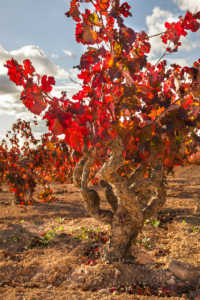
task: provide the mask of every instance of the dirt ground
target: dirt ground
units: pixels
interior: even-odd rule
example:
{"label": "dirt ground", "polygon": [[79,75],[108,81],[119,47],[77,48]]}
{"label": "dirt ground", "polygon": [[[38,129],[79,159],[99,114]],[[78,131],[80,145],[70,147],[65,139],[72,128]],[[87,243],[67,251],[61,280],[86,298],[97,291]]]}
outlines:
{"label": "dirt ground", "polygon": [[[156,220],[150,220],[146,223],[143,231],[138,238],[137,242],[132,248],[132,253],[135,258],[135,264],[125,265],[119,263],[109,264],[101,262],[99,255],[99,249],[108,240],[110,228],[93,219],[86,212],[79,191],[71,185],[65,185],[58,184],[54,185],[54,195],[57,201],[50,203],[42,203],[37,200],[38,186],[34,197],[36,201],[32,206],[11,206],[12,195],[5,185],[0,193],[0,300],[37,300],[45,298],[45,300],[56,299],[61,300],[104,299],[132,299],[136,300],[177,299],[200,299],[200,280],[193,283],[185,277],[170,269],[169,265],[171,261],[180,261],[193,266],[200,273],[200,232],[200,166],[189,166],[184,168],[178,167],[175,171],[175,176],[170,175],[168,179],[169,184],[167,202]],[[104,199],[103,206],[107,206]],[[99,192],[103,196],[103,190]]]}

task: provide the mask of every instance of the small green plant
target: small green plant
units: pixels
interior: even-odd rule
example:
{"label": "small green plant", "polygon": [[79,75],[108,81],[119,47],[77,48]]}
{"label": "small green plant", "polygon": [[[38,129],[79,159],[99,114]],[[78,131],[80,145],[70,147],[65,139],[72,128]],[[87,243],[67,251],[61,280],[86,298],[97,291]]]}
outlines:
{"label": "small green plant", "polygon": [[100,240],[105,243],[107,240],[107,238],[103,232],[102,233],[99,227],[90,227],[90,228],[86,226],[82,226],[73,232],[77,234],[74,237],[74,238],[84,240],[88,240],[89,242],[98,241]]}
{"label": "small green plant", "polygon": [[54,239],[57,233],[64,230],[64,227],[62,226],[58,226],[60,227],[55,227],[47,232],[46,233],[40,240],[42,244],[47,245],[49,242],[50,241]]}
{"label": "small green plant", "polygon": [[12,240],[15,242],[17,242],[21,239],[17,236],[12,236]]}
{"label": "small green plant", "polygon": [[151,222],[151,224],[155,227],[159,227],[160,223],[160,221],[156,219],[152,219]]}
{"label": "small green plant", "polygon": [[81,232],[80,233],[74,236],[74,238],[79,239],[88,239],[89,232],[91,232],[91,229],[90,228],[86,226],[83,226],[80,228]]}
{"label": "small green plant", "polygon": [[144,223],[145,224],[150,224],[155,227],[159,227],[160,223],[160,220],[154,219],[146,219]]}
{"label": "small green plant", "polygon": [[142,239],[137,240],[138,243],[139,241],[139,243],[144,245],[147,249],[151,249],[152,248],[150,243],[151,239],[145,235],[144,236]]}
{"label": "small green plant", "polygon": [[60,224],[64,223],[65,219],[65,218],[60,217],[56,219],[56,222]]}
{"label": "small green plant", "polygon": [[192,229],[193,232],[200,232],[200,226],[195,226],[193,225],[191,229]]}
{"label": "small green plant", "polygon": [[151,239],[145,236],[142,240],[142,242],[147,249],[151,249],[150,240]]}

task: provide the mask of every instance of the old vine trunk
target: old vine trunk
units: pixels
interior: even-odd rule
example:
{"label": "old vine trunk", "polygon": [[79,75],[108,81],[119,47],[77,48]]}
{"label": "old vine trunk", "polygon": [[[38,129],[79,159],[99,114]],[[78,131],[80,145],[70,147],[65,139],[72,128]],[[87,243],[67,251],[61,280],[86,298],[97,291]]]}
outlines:
{"label": "old vine trunk", "polygon": [[166,196],[164,180],[164,172],[161,163],[158,162],[151,166],[151,176],[144,179],[144,168],[138,167],[131,176],[127,179],[119,175],[117,171],[124,163],[122,152],[123,150],[123,145],[120,138],[116,138],[112,144],[112,154],[109,159],[103,166],[98,173],[101,180],[100,183],[105,190],[105,196],[112,210],[104,210],[100,208],[100,204],[101,200],[98,194],[95,190],[88,187],[90,168],[94,162],[95,156],[93,152],[85,152],[83,157],[77,165],[74,171],[74,184],[79,187],[87,210],[91,216],[107,224],[111,224],[111,234],[109,242],[105,245],[102,251],[102,259],[111,262],[115,261],[130,262],[134,259],[131,255],[131,245],[136,239],[144,224],[144,221],[156,215],[165,202]]}

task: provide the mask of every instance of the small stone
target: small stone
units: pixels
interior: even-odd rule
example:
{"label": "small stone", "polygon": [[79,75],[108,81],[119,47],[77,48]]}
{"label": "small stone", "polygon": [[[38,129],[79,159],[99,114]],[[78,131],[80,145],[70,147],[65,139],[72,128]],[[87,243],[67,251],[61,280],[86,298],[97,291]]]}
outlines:
{"label": "small stone", "polygon": [[183,281],[188,282],[191,284],[196,285],[199,277],[200,276],[200,272],[197,268],[192,265],[188,263],[185,263],[174,260],[172,260],[172,261],[169,265],[169,270],[178,278]]}
{"label": "small stone", "polygon": [[109,294],[109,290],[107,289],[102,289],[98,291],[100,292],[98,293],[103,294]]}
{"label": "small stone", "polygon": [[171,272],[169,271],[166,272],[166,277],[169,278],[171,278],[173,276]]}
{"label": "small stone", "polygon": [[175,285],[176,282],[174,278],[169,278],[171,279],[167,280],[167,284],[171,285]]}
{"label": "small stone", "polygon": [[111,294],[116,295],[118,295],[118,293],[119,292],[115,291]]}
{"label": "small stone", "polygon": [[54,286],[51,285],[47,286],[47,289],[52,289],[53,287]]}

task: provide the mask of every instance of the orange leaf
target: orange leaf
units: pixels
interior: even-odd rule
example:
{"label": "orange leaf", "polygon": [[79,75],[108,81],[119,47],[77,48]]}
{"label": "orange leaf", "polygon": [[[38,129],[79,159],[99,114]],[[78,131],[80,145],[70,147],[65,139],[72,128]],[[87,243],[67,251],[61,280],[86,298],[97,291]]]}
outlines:
{"label": "orange leaf", "polygon": [[155,121],[156,117],[157,117],[166,109],[164,107],[160,107],[157,109],[152,109],[151,113],[149,115],[153,121],[154,119]]}
{"label": "orange leaf", "polygon": [[82,37],[85,43],[90,44],[94,44],[96,42],[97,38],[97,33],[93,30],[92,29],[90,26],[85,26],[83,30],[83,32]]}

